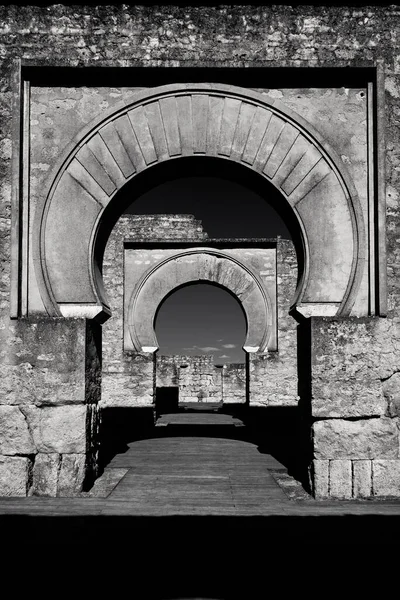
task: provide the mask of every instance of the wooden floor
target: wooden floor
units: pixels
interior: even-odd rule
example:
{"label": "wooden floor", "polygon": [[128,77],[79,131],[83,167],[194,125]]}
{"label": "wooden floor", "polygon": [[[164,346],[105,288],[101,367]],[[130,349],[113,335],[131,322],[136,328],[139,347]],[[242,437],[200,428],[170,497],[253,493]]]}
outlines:
{"label": "wooden floor", "polygon": [[115,457],[108,468],[127,468],[127,473],[109,496],[110,501],[115,502],[119,500],[128,503],[132,509],[147,513],[219,514],[252,514],[265,510],[267,506],[278,505],[287,501],[285,493],[276,483],[270,470],[284,468],[269,455],[260,454],[254,444],[236,439],[225,439],[218,437],[184,436],[176,436],[142,440],[131,444],[128,451]]}
{"label": "wooden floor", "polygon": [[[261,452],[258,446],[247,438],[241,422],[229,416],[213,415],[214,424],[207,423],[208,415],[164,416],[154,430],[154,436],[134,441],[112,459],[102,477],[109,487],[105,497],[44,498],[0,498],[0,525],[5,540],[8,533],[14,540],[16,530],[20,535],[33,536],[40,543],[61,543],[59,540],[80,541],[98,536],[135,535],[147,540],[150,530],[169,539],[177,535],[215,536],[217,531],[228,546],[229,535],[257,536],[262,532],[277,539],[305,539],[312,543],[323,543],[336,537],[337,543],[352,530],[351,542],[362,544],[367,531],[381,541],[400,534],[400,502],[395,500],[379,501],[316,501],[303,492],[303,496],[290,496],[286,488],[277,482],[286,469],[272,455]],[[291,474],[285,474],[289,483]]]}

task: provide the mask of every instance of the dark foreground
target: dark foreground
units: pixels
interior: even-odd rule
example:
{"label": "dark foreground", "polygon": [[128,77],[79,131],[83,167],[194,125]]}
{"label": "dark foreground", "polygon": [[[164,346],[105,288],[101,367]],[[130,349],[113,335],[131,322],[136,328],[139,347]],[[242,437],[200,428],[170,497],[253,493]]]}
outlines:
{"label": "dark foreground", "polygon": [[[62,550],[76,555],[77,550],[84,555],[119,557],[155,568],[155,583],[161,587],[161,593],[143,592],[136,598],[197,598],[262,597],[249,592],[235,595],[244,581],[235,575],[252,572],[257,562],[282,556],[287,564],[301,560],[304,553],[317,555],[335,547],[341,552],[353,548],[362,552],[372,544],[376,551],[398,541],[400,533],[400,500],[317,501],[307,494],[284,465],[254,441],[239,421],[226,417],[205,429],[205,423],[186,423],[184,415],[178,421],[157,428],[151,437],[145,436],[130,443],[109,462],[102,477],[103,485],[97,485],[83,497],[65,498],[4,498],[0,500],[1,547],[11,553],[14,547],[34,548],[35,552],[55,554]],[[190,589],[179,589],[184,583],[183,571],[189,579]],[[196,419],[208,420],[205,415]],[[230,577],[224,577],[228,568]]]}

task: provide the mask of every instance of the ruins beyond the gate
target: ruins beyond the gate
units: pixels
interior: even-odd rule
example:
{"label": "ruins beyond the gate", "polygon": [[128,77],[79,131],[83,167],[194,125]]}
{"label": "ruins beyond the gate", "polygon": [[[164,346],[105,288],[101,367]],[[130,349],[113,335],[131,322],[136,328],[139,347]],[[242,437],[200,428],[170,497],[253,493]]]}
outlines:
{"label": "ruins beyond the gate", "polygon": [[[22,6],[0,6],[1,77],[0,98],[1,229],[0,416],[0,496],[74,496],[90,488],[103,469],[102,450],[107,442],[102,424],[107,410],[129,410],[134,420],[141,409],[156,413],[163,402],[214,404],[268,413],[271,408],[292,407],[302,436],[301,460],[308,479],[302,482],[318,500],[400,497],[400,294],[398,162],[399,62],[399,7],[221,6]],[[164,215],[133,215],[126,212],[136,199],[163,182],[201,173],[236,182],[271,202],[291,233],[291,238],[212,238],[190,211],[171,215],[166,198]],[[180,287],[198,282],[220,286],[239,301],[246,319],[245,363],[215,366],[208,356],[161,356],[154,325],[157,313],[164,300]]]}

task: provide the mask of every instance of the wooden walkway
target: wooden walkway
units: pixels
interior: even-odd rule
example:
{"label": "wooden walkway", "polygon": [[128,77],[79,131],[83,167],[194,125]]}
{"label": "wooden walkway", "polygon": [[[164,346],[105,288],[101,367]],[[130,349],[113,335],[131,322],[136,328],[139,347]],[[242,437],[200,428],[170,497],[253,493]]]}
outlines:
{"label": "wooden walkway", "polygon": [[127,451],[114,457],[97,483],[103,480],[103,494],[94,492],[75,498],[0,498],[0,524],[4,539],[34,538],[39,543],[72,543],[97,539],[102,544],[107,537],[135,535],[147,543],[149,533],[169,539],[181,536],[182,543],[189,543],[193,535],[206,538],[219,534],[228,551],[231,537],[242,538],[244,543],[262,534],[277,542],[288,539],[318,544],[335,539],[339,543],[352,532],[351,543],[362,544],[374,534],[377,541],[385,541],[400,533],[400,502],[395,500],[379,501],[316,501],[304,493],[297,496],[288,494],[285,486],[277,483],[282,475],[291,480],[281,464],[270,455],[262,453],[257,445],[246,439],[241,422],[229,416],[213,415],[214,425],[207,424],[207,414],[191,415],[184,414],[163,417],[154,431],[154,436],[129,443]]}

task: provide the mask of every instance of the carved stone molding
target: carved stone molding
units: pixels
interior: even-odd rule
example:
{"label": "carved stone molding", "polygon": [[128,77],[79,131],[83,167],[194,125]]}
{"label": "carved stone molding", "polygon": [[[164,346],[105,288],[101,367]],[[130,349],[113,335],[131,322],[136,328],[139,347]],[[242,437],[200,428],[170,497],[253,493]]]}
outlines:
{"label": "carved stone molding", "polygon": [[59,303],[105,306],[99,266],[94,261],[94,248],[97,230],[104,210],[119,190],[136,175],[158,163],[183,157],[214,157],[239,163],[251,169],[276,186],[295,214],[303,242],[304,256],[304,272],[297,290],[296,303],[334,304],[338,306],[337,314],[349,314],[361,279],[365,253],[363,216],[354,186],[332,150],[310,124],[277,101],[246,89],[219,84],[178,84],[146,90],[91,124],[71,143],[50,178],[49,187],[36,211],[34,254],[36,274],[47,311],[53,315],[60,314]]}
{"label": "carved stone molding", "polygon": [[154,322],[157,311],[163,300],[173,291],[186,284],[196,282],[206,282],[216,284],[230,291],[240,303],[246,316],[247,328],[246,340],[243,349],[249,352],[263,352],[267,350],[276,350],[276,340],[272,333],[276,327],[275,316],[270,297],[261,279],[248,267],[235,258],[226,254],[222,251],[210,248],[193,248],[193,249],[181,251],[163,260],[144,274],[132,292],[126,312],[130,337],[125,341],[125,350],[133,350],[145,352],[154,352],[159,348],[154,329]]}

